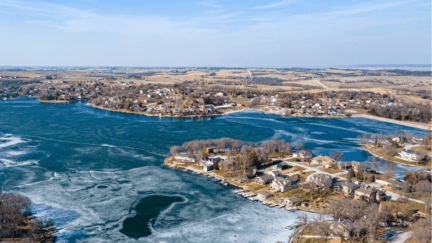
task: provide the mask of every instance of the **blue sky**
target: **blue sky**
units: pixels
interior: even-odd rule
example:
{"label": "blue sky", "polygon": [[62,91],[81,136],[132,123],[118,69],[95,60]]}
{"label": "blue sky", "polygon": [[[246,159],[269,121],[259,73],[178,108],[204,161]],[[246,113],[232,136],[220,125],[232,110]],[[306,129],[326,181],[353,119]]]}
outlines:
{"label": "blue sky", "polygon": [[263,1],[218,1],[214,0],[190,1],[103,0],[23,1],[0,0],[0,66],[134,66],[157,67],[197,66],[230,67],[319,67],[335,65],[378,64],[431,64],[431,2],[418,0],[366,1],[349,0],[338,1],[285,0]]}

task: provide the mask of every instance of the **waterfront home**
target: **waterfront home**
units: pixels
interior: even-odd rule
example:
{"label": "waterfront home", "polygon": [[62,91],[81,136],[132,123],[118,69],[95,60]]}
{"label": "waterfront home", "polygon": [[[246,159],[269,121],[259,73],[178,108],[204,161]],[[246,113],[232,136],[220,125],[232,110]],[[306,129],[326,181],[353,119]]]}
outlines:
{"label": "waterfront home", "polygon": [[220,156],[216,156],[218,157],[204,157],[202,158],[202,162],[208,163],[206,162],[217,163],[225,160]]}
{"label": "waterfront home", "polygon": [[351,182],[343,182],[345,183],[341,183],[340,186],[344,194],[347,195],[351,196],[354,195],[355,190],[359,188],[359,186]]}
{"label": "waterfront home", "polygon": [[340,115],[339,111],[335,110],[331,110],[333,109],[329,110],[328,111],[328,115]]}
{"label": "waterfront home", "polygon": [[374,173],[374,171],[371,167],[366,165],[363,163],[356,161],[352,161],[350,162],[338,163],[337,165],[340,170],[348,170],[352,168],[356,172],[360,171],[365,172],[370,172]]}
{"label": "waterfront home", "polygon": [[295,197],[287,198],[282,198],[282,202],[287,205],[292,206],[296,204],[301,201],[301,197],[297,195],[293,196]]}
{"label": "waterfront home", "polygon": [[201,111],[207,111],[211,109],[215,110],[214,109],[214,105],[212,104],[204,104],[206,105],[201,105],[200,108]]}
{"label": "waterfront home", "polygon": [[288,169],[292,167],[291,165],[285,162],[280,162],[282,163],[277,164],[277,169],[282,170]]}
{"label": "waterfront home", "polygon": [[352,168],[352,163],[350,162],[339,162],[337,165],[340,170],[350,170],[348,169]]}
{"label": "waterfront home", "polygon": [[252,166],[254,167],[246,167],[245,170],[245,174],[248,178],[252,178],[256,176],[257,170],[256,166]]}
{"label": "waterfront home", "polygon": [[269,193],[264,191],[260,191],[262,192],[258,192],[258,198],[263,199],[263,200],[268,198],[272,197],[272,194]]}
{"label": "waterfront home", "polygon": [[282,176],[282,173],[278,170],[274,170],[276,171],[271,171],[266,174],[273,176],[274,178]]}
{"label": "waterfront home", "polygon": [[412,142],[418,144],[419,144],[423,143],[424,139],[420,137],[413,137]]}
{"label": "waterfront home", "polygon": [[203,166],[203,170],[206,172],[214,169],[214,164],[212,163],[205,163]]}
{"label": "waterfront home", "polygon": [[262,175],[264,176],[260,176],[255,179],[255,182],[259,184],[264,185],[271,183],[274,179],[274,177],[270,175]]}
{"label": "waterfront home", "polygon": [[410,149],[404,148],[400,153],[399,151],[398,156],[402,159],[409,161],[414,161],[418,160],[419,156],[419,154],[417,152]]}
{"label": "waterfront home", "polygon": [[405,137],[401,136],[396,137],[392,138],[392,141],[394,141],[398,143],[405,143],[407,141]]}
{"label": "waterfront home", "polygon": [[299,151],[301,152],[297,152],[293,153],[293,157],[296,158],[300,158],[307,159],[311,158],[311,155],[306,152],[308,151]]}
{"label": "waterfront home", "polygon": [[173,157],[177,160],[184,162],[188,162],[195,163],[196,161],[195,156],[191,155],[180,155]]}
{"label": "waterfront home", "polygon": [[312,159],[312,164],[319,165],[325,165],[326,168],[330,168],[334,163],[334,161],[331,157],[327,156],[319,156]]}
{"label": "waterfront home", "polygon": [[355,199],[359,200],[360,199],[363,197],[365,200],[370,201],[375,201],[377,192],[378,190],[374,188],[370,187],[370,188],[361,187],[361,188],[355,190]]}
{"label": "waterfront home", "polygon": [[283,177],[278,177],[274,179],[270,186],[271,189],[276,192],[282,192],[282,193],[290,190],[294,188],[295,187],[298,180],[297,178],[293,177],[281,178]]}

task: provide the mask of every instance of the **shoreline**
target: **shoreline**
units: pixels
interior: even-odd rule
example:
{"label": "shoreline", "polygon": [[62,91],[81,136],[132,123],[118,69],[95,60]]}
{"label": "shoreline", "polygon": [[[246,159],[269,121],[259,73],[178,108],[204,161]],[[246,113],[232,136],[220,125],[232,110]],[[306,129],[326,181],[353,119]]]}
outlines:
{"label": "shoreline", "polygon": [[[208,178],[212,178],[213,181],[231,189],[234,189],[233,193],[242,198],[249,201],[254,202],[260,203],[265,206],[269,206],[271,208],[285,209],[287,211],[293,212],[298,211],[302,211],[312,213],[321,214],[325,214],[318,209],[320,208],[314,208],[311,204],[308,208],[297,206],[292,206],[279,204],[271,200],[261,199],[257,199],[258,196],[251,192],[246,191],[250,191],[242,185],[237,185],[231,182],[226,178],[211,171],[204,171],[204,170],[192,167],[187,164],[183,165],[177,163],[173,164],[167,163],[167,160],[172,160],[170,156],[169,158],[165,159],[163,164],[160,165],[163,167],[168,167],[171,169],[178,169],[182,171],[198,175],[207,176]],[[255,197],[254,199],[250,199],[251,195]],[[237,190],[241,190],[241,193],[236,192]]]}
{"label": "shoreline", "polygon": [[[402,165],[411,167],[424,168],[428,170],[430,170],[431,169],[427,166],[420,166],[411,164],[407,164],[400,162],[395,161],[387,159],[383,157],[382,156],[372,152],[366,148],[365,148],[366,146],[361,147],[367,152],[372,155],[381,159],[388,162],[397,163]],[[409,162],[408,160],[407,162]]]}
{"label": "shoreline", "polygon": [[[383,122],[391,123],[404,126],[415,128],[422,130],[428,131],[432,131],[432,126],[425,125],[421,124],[414,124],[408,121],[400,121],[387,118],[380,117],[369,115],[363,114],[359,114],[348,116],[327,116],[329,115],[321,116],[315,116],[285,115],[281,115],[276,112],[268,111],[263,110],[265,109],[249,108],[245,108],[237,110],[231,110],[218,114],[197,115],[189,116],[171,116],[163,115],[160,117],[181,118],[206,117],[226,115],[244,111],[258,111],[262,112],[266,114],[277,115],[283,117],[294,117],[317,118],[334,119],[355,118],[364,118],[373,120],[377,120]],[[160,116],[160,115],[134,112],[132,111],[124,111],[114,110],[93,105],[87,104],[88,105],[95,108],[112,111],[112,112],[116,112],[132,114],[151,116]]]}
{"label": "shoreline", "polygon": [[399,125],[411,127],[423,130],[430,131],[432,130],[432,126],[425,124],[416,124],[412,122],[408,121],[401,121],[387,118],[375,116],[364,114],[354,114],[350,116],[353,118],[363,118],[376,120],[384,122],[391,123]]}
{"label": "shoreline", "polygon": [[[407,121],[402,121],[381,117],[364,114],[353,114],[350,116],[331,116],[325,115],[325,116],[287,115],[278,114],[277,111],[266,111],[265,109],[251,108],[246,107],[236,110],[229,110],[225,112],[218,114],[195,115],[185,116],[175,116],[154,114],[150,114],[142,112],[129,111],[125,110],[115,110],[94,105],[87,102],[85,104],[91,107],[109,111],[114,112],[125,113],[130,114],[143,115],[151,117],[181,118],[189,118],[210,117],[214,117],[224,115],[226,115],[249,110],[254,111],[259,111],[268,114],[277,115],[283,117],[294,117],[317,118],[335,119],[350,118],[363,118],[400,125],[414,128],[427,131],[432,131],[432,126],[425,124],[418,124],[413,122]],[[72,102],[66,101],[55,102],[51,101],[42,101],[36,96],[41,103],[66,104],[76,103],[76,101]]]}

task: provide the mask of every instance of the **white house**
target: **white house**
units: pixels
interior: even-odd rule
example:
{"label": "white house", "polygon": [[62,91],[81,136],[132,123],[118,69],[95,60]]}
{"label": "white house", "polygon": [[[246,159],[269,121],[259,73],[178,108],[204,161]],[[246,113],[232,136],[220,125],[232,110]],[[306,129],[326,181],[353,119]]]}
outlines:
{"label": "white house", "polygon": [[420,155],[416,152],[410,149],[404,148],[400,153],[399,151],[398,156],[402,159],[410,161],[414,161],[418,160],[419,156]]}
{"label": "white house", "polygon": [[300,201],[301,201],[301,197],[297,195],[293,196],[295,197],[289,198],[282,198],[282,203],[284,203],[284,204],[292,206]]}
{"label": "white house", "polygon": [[270,186],[270,188],[276,192],[283,192],[281,193],[288,191],[292,189],[296,186],[297,180],[297,178],[293,177],[281,178],[283,177],[278,177],[274,179]]}
{"label": "white house", "polygon": [[194,156],[190,155],[181,155],[173,157],[177,160],[185,162],[195,162],[196,160]]}
{"label": "white house", "polygon": [[295,152],[293,155],[294,158],[302,158],[307,159],[311,158],[311,155],[307,154],[306,151],[301,151],[299,152]]}

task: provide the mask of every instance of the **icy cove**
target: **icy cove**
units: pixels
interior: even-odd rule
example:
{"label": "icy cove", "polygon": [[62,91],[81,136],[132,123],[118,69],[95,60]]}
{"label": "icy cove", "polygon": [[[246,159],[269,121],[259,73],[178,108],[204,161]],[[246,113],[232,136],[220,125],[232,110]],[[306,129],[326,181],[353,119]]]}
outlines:
{"label": "icy cove", "polygon": [[155,223],[155,218],[162,212],[168,208],[172,205],[177,202],[184,202],[183,198],[179,197],[173,196],[152,195],[141,199],[137,206],[133,209],[137,214],[133,217],[127,218],[123,223],[123,229],[120,230],[120,232],[132,238],[139,239],[139,238],[147,236],[151,234],[150,225]]}
{"label": "icy cove", "polygon": [[[246,141],[261,142],[276,137],[290,142],[300,139],[316,154],[327,155],[335,151],[343,151],[347,160],[366,161],[369,155],[358,146],[356,138],[363,133],[379,133],[392,134],[398,130],[406,130],[423,136],[425,132],[417,129],[360,118],[332,119],[283,117],[254,111],[244,111],[213,118],[181,119],[150,117],[116,113],[92,108],[81,102],[69,105],[51,104],[42,104],[35,98],[22,97],[15,100],[0,101],[0,178],[4,192],[14,192],[26,195],[35,203],[33,210],[40,217],[52,217],[59,226],[59,242],[66,242],[206,242],[287,242],[292,232],[284,227],[293,223],[298,212],[292,213],[283,209],[271,208],[239,198],[229,189],[206,177],[160,167],[171,146],[197,139],[213,139],[225,137]],[[414,168],[399,165],[395,174]]]}

